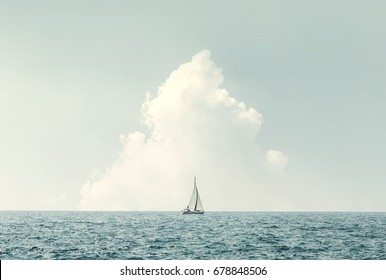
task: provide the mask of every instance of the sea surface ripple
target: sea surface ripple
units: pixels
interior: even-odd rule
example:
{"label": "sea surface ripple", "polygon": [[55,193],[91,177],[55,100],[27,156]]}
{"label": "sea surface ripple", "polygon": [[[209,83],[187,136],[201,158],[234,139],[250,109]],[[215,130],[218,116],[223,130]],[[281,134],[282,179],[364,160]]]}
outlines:
{"label": "sea surface ripple", "polygon": [[247,259],[316,260],[359,259],[386,260],[386,213],[351,213],[245,212],[209,212],[202,215],[182,215],[176,212],[17,212],[5,211],[0,213],[0,259],[86,259],[101,260],[124,259],[142,259],[146,260],[161,259]]}

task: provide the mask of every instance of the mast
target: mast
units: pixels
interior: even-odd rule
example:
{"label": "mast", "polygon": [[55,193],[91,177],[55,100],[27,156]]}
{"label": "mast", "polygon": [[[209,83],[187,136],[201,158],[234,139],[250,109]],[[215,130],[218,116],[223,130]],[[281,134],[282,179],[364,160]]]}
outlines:
{"label": "mast", "polygon": [[198,191],[196,183],[196,177],[194,177],[194,189],[196,194],[196,198],[194,210],[197,210],[198,196]]}

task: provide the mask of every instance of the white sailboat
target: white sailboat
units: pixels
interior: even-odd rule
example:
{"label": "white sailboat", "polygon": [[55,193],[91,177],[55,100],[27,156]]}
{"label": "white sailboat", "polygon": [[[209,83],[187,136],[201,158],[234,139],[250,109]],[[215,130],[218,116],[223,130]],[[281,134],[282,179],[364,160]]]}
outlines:
{"label": "white sailboat", "polygon": [[188,205],[182,212],[182,214],[204,214],[204,210],[200,199],[196,182],[196,177],[194,177],[194,186],[192,195],[190,201]]}

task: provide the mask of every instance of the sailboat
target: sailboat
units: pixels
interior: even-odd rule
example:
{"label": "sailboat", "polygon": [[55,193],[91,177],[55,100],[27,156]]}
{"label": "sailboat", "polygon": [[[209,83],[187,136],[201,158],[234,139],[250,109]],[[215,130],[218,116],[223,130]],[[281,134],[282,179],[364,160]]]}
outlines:
{"label": "sailboat", "polygon": [[204,214],[204,210],[200,199],[196,182],[196,177],[194,177],[194,186],[192,194],[190,201],[188,205],[182,212],[182,214]]}

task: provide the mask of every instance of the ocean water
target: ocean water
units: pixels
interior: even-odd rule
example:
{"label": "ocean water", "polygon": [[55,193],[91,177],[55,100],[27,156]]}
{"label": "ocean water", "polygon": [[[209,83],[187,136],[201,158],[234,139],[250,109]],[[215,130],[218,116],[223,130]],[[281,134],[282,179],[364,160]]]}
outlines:
{"label": "ocean water", "polygon": [[269,259],[296,260],[310,259],[314,260],[327,259],[359,259],[386,260],[386,213],[291,213],[243,212],[208,212],[203,215],[183,215],[177,212],[0,212],[0,259],[92,259],[99,260],[122,259]]}

